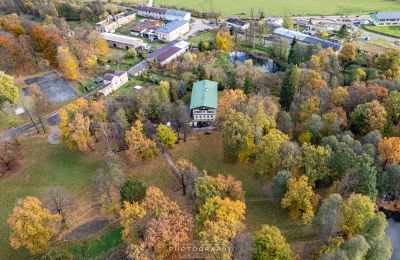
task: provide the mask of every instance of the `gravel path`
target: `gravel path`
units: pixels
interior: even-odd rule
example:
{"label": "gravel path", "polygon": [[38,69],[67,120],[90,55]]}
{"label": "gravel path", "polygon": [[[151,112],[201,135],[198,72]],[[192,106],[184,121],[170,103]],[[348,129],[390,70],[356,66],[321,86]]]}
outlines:
{"label": "gravel path", "polygon": [[63,240],[66,241],[72,241],[81,239],[89,237],[94,235],[105,228],[110,223],[110,219],[97,219],[90,221],[83,224],[77,227],[64,236]]}

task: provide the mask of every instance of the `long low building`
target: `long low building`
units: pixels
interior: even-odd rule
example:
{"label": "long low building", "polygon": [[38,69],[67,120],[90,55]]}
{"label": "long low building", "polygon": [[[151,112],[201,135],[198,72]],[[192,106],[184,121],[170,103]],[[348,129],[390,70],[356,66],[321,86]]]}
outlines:
{"label": "long low building", "polygon": [[283,28],[278,28],[274,30],[274,34],[291,39],[295,38],[300,41],[305,43],[312,44],[318,44],[322,46],[320,47],[327,49],[327,48],[331,48],[335,51],[339,51],[341,49],[342,45],[341,43],[329,41],[330,40],[326,40],[316,37],[312,36],[302,33],[296,31],[290,30]]}
{"label": "long low building", "polygon": [[118,28],[134,20],[136,16],[136,14],[131,12],[123,12],[118,14],[109,16],[104,20],[95,24],[95,27],[98,32],[103,32],[112,33]]}
{"label": "long low building", "polygon": [[160,65],[164,65],[170,62],[187,51],[189,47],[189,43],[185,41],[177,41],[164,46],[160,48],[157,52],[152,54],[153,55],[149,55],[148,60],[156,60]]}
{"label": "long low building", "polygon": [[174,20],[176,21],[172,21],[161,27],[156,30],[155,33],[158,39],[161,40],[169,41],[173,41],[177,39],[183,35],[189,32],[190,28],[189,26],[189,22],[185,20]]}
{"label": "long low building", "polygon": [[374,25],[379,26],[400,26],[400,12],[376,12],[371,15],[371,17],[373,20]]}
{"label": "long low building", "polygon": [[139,6],[138,8],[137,6],[137,13],[139,16],[151,18],[156,19],[173,21],[174,20],[185,20],[189,21],[191,18],[191,13],[184,11],[172,9],[160,8],[143,6]]}
{"label": "long low building", "polygon": [[110,47],[111,47],[128,50],[130,49],[134,49],[138,47],[143,44],[143,40],[141,39],[127,36],[109,33],[101,33],[101,34],[104,38]]}

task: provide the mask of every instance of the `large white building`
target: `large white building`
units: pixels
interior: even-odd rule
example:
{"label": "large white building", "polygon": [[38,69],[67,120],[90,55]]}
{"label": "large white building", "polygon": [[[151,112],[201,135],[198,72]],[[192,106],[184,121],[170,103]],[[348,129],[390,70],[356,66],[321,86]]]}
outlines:
{"label": "large white building", "polygon": [[125,71],[115,71],[117,72],[109,73],[105,74],[103,78],[104,83],[104,87],[100,90],[99,89],[99,93],[104,94],[102,95],[107,96],[110,94],[114,92],[126,83],[128,82],[128,73]]}
{"label": "large white building", "polygon": [[98,32],[103,32],[112,33],[118,28],[130,22],[135,19],[136,16],[135,13],[127,12],[123,12],[118,14],[109,16],[104,20],[95,24],[95,27]]}
{"label": "large white building", "polygon": [[167,41],[171,41],[175,40],[179,38],[183,35],[189,32],[190,28],[189,26],[189,22],[185,20],[174,20],[159,28],[155,31],[155,33],[158,39],[161,40]]}
{"label": "large white building", "polygon": [[127,50],[136,48],[143,44],[143,40],[141,39],[127,36],[110,33],[101,33],[101,34],[104,38],[110,47],[112,47]]}
{"label": "large white building", "polygon": [[193,83],[191,98],[190,105],[190,109],[196,126],[197,122],[207,122],[212,121],[216,119],[218,100],[218,83],[214,81],[205,80],[201,80]]}
{"label": "large white building", "polygon": [[371,15],[374,25],[379,26],[400,26],[400,12],[376,12]]}
{"label": "large white building", "polygon": [[156,19],[163,20],[167,20],[171,21],[176,20],[184,20],[189,21],[191,18],[191,13],[179,10],[171,9],[159,8],[143,6],[139,6],[138,8],[137,6],[137,14],[140,16]]}

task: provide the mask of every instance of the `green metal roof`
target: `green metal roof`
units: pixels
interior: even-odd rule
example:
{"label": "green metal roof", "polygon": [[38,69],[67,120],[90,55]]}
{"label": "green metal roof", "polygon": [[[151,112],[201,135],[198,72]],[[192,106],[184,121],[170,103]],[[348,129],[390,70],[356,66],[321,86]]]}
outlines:
{"label": "green metal roof", "polygon": [[204,80],[200,81],[198,81],[194,83],[193,84],[192,92],[191,96],[190,109],[198,108],[200,107],[217,108],[218,90],[218,83],[214,81]]}

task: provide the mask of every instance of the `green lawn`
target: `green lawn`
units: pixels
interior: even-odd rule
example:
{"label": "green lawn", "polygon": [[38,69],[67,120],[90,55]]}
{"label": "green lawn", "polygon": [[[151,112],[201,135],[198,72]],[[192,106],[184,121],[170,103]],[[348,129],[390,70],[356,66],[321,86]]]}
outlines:
{"label": "green lawn", "polygon": [[50,186],[63,186],[69,189],[78,197],[86,197],[90,195],[90,189],[87,188],[95,172],[101,165],[100,161],[94,156],[84,156],[80,153],[72,152],[60,146],[53,146],[49,144],[43,139],[34,138],[25,142],[22,148],[25,152],[22,169],[11,176],[5,178],[0,180],[0,189],[1,193],[0,198],[0,259],[27,259],[27,252],[24,250],[15,250],[10,247],[8,239],[9,235],[9,229],[6,221],[17,199],[30,195],[39,196],[43,188]]}
{"label": "green lawn", "polygon": [[82,242],[76,245],[72,245],[70,249],[76,259],[97,259],[109,252],[110,250],[119,246],[123,243],[121,234],[122,228],[118,227],[108,231],[94,239],[92,237],[90,240]]}
{"label": "green lawn", "polygon": [[378,11],[391,11],[400,9],[400,5],[397,1],[378,0],[337,0],[333,1],[329,0],[300,0],[296,1],[292,0],[272,0],[268,1],[262,0],[252,0],[248,1],[234,0],[221,0],[217,1],[211,0],[202,0],[198,1],[194,0],[189,0],[185,1],[179,0],[155,0],[155,5],[157,6],[164,5],[191,8],[199,11],[206,12],[211,10],[219,12],[224,16],[232,16],[245,14],[249,14],[250,10],[253,8],[256,15],[261,8],[264,12],[264,15],[270,16],[287,15],[317,15],[340,14],[356,14],[373,12]]}
{"label": "green lawn", "polygon": [[197,47],[200,42],[203,41],[203,42],[207,41],[211,41],[215,40],[216,31],[210,31],[208,32],[204,32],[200,33],[197,35],[193,37],[188,39],[187,41],[191,44],[191,46]]}
{"label": "green lawn", "polygon": [[370,25],[366,25],[362,27],[369,31],[375,32],[381,34],[398,38],[400,38],[400,26],[378,26]]}

